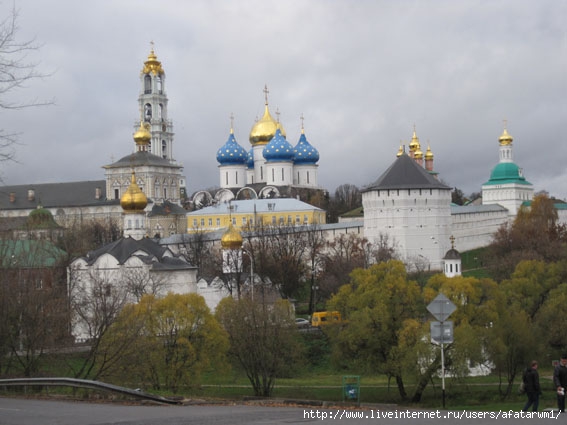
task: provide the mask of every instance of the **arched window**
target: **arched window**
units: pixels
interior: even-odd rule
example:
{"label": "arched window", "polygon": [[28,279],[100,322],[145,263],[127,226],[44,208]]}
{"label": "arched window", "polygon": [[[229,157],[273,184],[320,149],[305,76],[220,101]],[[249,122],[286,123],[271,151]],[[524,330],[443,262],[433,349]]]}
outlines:
{"label": "arched window", "polygon": [[166,158],[167,156],[167,145],[165,140],[162,140],[162,154],[163,158]]}
{"label": "arched window", "polygon": [[150,94],[151,92],[151,79],[150,75],[146,74],[144,78],[144,93],[146,94]]}
{"label": "arched window", "polygon": [[151,104],[148,103],[144,105],[144,119],[147,123],[148,122],[151,120],[152,116],[152,109]]}
{"label": "arched window", "polygon": [[156,80],[157,84],[157,89],[159,94],[162,94],[163,92],[162,81],[161,76],[158,76]]}

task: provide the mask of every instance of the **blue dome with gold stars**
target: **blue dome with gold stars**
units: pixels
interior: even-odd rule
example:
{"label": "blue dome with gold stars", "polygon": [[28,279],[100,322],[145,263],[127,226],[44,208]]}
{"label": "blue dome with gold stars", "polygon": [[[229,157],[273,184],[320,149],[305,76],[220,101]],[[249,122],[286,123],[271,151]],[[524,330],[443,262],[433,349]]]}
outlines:
{"label": "blue dome with gold stars", "polygon": [[294,149],[294,164],[316,164],[319,159],[319,152],[308,142],[304,133],[303,128],[301,134],[299,141]]}
{"label": "blue dome with gold stars", "polygon": [[293,146],[288,142],[282,134],[280,128],[278,128],[274,136],[267,145],[263,148],[263,155],[267,162],[289,162],[293,161],[294,154],[293,150]]}
{"label": "blue dome with gold stars", "polygon": [[222,165],[232,165],[245,164],[247,161],[247,153],[245,149],[237,143],[232,128],[229,137],[227,141],[217,152],[217,161]]}
{"label": "blue dome with gold stars", "polygon": [[248,151],[247,158],[247,168],[252,169],[254,169],[254,158],[253,149],[250,149],[250,151]]}

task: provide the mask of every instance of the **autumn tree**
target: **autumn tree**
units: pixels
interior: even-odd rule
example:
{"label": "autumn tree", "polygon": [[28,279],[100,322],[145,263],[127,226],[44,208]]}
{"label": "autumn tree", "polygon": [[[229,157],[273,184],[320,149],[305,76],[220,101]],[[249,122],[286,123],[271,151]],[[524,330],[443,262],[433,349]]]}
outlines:
{"label": "autumn tree", "polygon": [[70,223],[66,223],[66,229],[64,233],[57,242],[58,247],[68,253],[70,259],[83,255],[89,251],[99,248],[101,246],[117,240],[121,237],[121,230],[116,220],[110,218],[103,221],[97,220],[74,220]]}
{"label": "autumn tree", "polygon": [[291,225],[283,226],[259,226],[255,228],[254,232],[250,232],[247,236],[244,244],[244,248],[251,258],[254,266],[254,271],[260,282],[255,283],[255,291],[271,287],[278,290],[284,298],[292,298],[304,284],[308,270],[307,262],[308,248],[308,227]]}
{"label": "autumn tree", "polygon": [[[18,11],[14,7],[9,15],[0,24],[0,108],[6,110],[15,110],[35,106],[42,106],[49,105],[53,101],[42,101],[14,102],[9,99],[12,93],[26,87],[28,82],[48,76],[38,71],[38,63],[29,60],[30,55],[39,50],[40,46],[34,40],[22,41],[18,39]],[[0,129],[0,162],[15,159],[15,146],[18,140],[18,134]]]}
{"label": "autumn tree", "polygon": [[567,241],[567,228],[558,222],[558,215],[552,200],[547,195],[542,193],[535,196],[529,207],[523,206],[519,211],[512,225],[505,224],[497,232],[492,243],[489,248],[485,259],[493,277],[499,281],[510,276],[518,263],[524,260],[540,260],[552,262],[567,258],[567,252],[565,248]]}
{"label": "autumn tree", "polygon": [[226,334],[207,306],[203,297],[197,294],[170,294],[162,298],[151,295],[144,296],[139,303],[127,305],[101,341],[101,351],[108,353],[115,353],[117,344],[122,346],[126,340],[129,344],[113,362],[105,364],[104,375],[111,379],[119,380],[136,378],[141,386],[148,381],[155,390],[166,388],[176,393],[181,386],[199,383],[202,372],[210,366],[222,367],[225,354],[228,348],[228,342]]}
{"label": "autumn tree", "polygon": [[87,342],[89,349],[80,364],[74,363],[73,370],[76,378],[97,379],[106,368],[105,361],[112,361],[112,357],[100,347],[106,334],[117,319],[120,313],[128,303],[140,301],[146,295],[154,295],[164,292],[168,282],[157,274],[151,273],[143,267],[131,267],[119,270],[114,270],[99,268],[85,269],[80,261],[68,268],[69,303],[72,329],[75,337],[81,342]]}
{"label": "autumn tree", "polygon": [[65,253],[57,248],[49,241],[32,239],[24,240],[0,240],[0,373],[7,373],[16,363],[26,377],[33,376],[38,372],[41,359],[47,349],[63,344],[69,340],[69,326],[65,279]]}
{"label": "autumn tree", "polygon": [[327,299],[343,285],[348,283],[350,273],[356,268],[364,268],[368,266],[369,260],[369,256],[365,248],[369,242],[356,234],[352,233],[350,234],[342,234],[327,243],[323,251],[321,262],[321,272],[319,276],[319,293],[322,298]]}
{"label": "autumn tree", "polygon": [[268,304],[256,299],[245,297],[239,300],[228,298],[223,299],[216,309],[216,316],[228,334],[230,345],[229,354],[240,364],[252,386],[255,396],[271,396],[276,379],[289,371],[291,366],[300,360],[301,352],[300,345],[291,307],[287,300],[279,300],[272,304]]}
{"label": "autumn tree", "polygon": [[342,184],[336,188],[334,195],[331,199],[329,205],[329,222],[337,222],[340,215],[362,206],[362,196],[358,187],[352,184]]}
{"label": "autumn tree", "polygon": [[389,261],[374,265],[367,269],[356,269],[352,272],[350,283],[342,286],[327,304],[327,309],[340,311],[345,319],[344,325],[331,334],[335,359],[340,359],[352,366],[369,372],[385,374],[395,380],[401,400],[408,400],[408,395],[405,383],[409,364],[417,365],[416,353],[420,351],[418,347],[423,344],[424,328],[420,321],[424,308],[420,289],[416,282],[408,280],[404,264],[398,261]]}

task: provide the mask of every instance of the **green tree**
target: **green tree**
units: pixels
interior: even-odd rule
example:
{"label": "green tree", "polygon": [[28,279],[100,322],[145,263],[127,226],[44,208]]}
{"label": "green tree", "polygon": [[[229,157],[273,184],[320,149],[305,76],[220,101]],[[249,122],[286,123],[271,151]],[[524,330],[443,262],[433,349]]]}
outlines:
{"label": "green tree", "polygon": [[350,365],[360,369],[384,374],[395,379],[400,397],[404,400],[409,399],[403,378],[409,370],[414,371],[417,360],[416,356],[417,348],[422,343],[424,330],[418,319],[423,316],[423,303],[420,289],[416,282],[408,280],[404,264],[398,261],[390,261],[374,265],[367,269],[355,269],[351,275],[351,283],[341,287],[336,295],[331,298],[327,305],[329,310],[339,310],[345,319],[344,325],[330,333],[334,348],[335,359],[346,360]]}
{"label": "green tree", "polygon": [[488,248],[485,259],[493,277],[498,281],[509,277],[520,262],[526,260],[540,260],[551,262],[562,260],[567,257],[567,252],[565,248],[567,241],[567,231],[565,225],[558,223],[558,215],[553,202],[546,194],[539,194],[534,197],[529,207],[522,206],[512,225],[505,224],[496,232],[493,242]]}
{"label": "green tree", "polygon": [[429,279],[423,291],[425,301],[428,305],[440,292],[448,297],[457,307],[449,318],[454,324],[454,342],[446,347],[446,368],[452,375],[462,377],[469,375],[471,364],[480,364],[490,368],[490,358],[487,351],[487,331],[499,318],[496,303],[500,296],[500,291],[498,285],[490,279],[480,279],[460,276],[449,278],[442,274],[436,274]]}
{"label": "green tree", "polygon": [[268,304],[246,297],[239,299],[227,298],[223,299],[216,309],[216,316],[228,333],[230,344],[229,354],[242,366],[252,386],[255,396],[271,396],[276,378],[285,374],[289,374],[290,366],[296,364],[301,358],[301,347],[298,333],[295,326],[291,306],[287,300],[279,300],[272,304]]}
{"label": "green tree", "polygon": [[127,306],[101,342],[101,352],[111,352],[116,344],[129,343],[118,360],[106,366],[105,375],[122,379],[126,376],[137,376],[140,383],[151,382],[154,389],[166,388],[175,392],[183,385],[199,383],[202,372],[211,365],[221,366],[228,347],[226,334],[210,311],[202,297],[197,294],[169,294],[162,298],[151,295],[144,296],[139,303]]}

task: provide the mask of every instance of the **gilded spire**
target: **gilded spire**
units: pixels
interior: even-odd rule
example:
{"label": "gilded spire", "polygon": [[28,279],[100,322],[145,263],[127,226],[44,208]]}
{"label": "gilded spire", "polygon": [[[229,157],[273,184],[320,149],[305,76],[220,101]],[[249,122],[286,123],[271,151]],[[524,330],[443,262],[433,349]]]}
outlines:
{"label": "gilded spire", "polygon": [[506,146],[511,145],[513,141],[513,137],[508,133],[506,128],[507,124],[507,120],[504,120],[504,129],[502,134],[499,138],[499,144],[502,146]]}
{"label": "gilded spire", "polygon": [[141,213],[147,205],[148,199],[142,191],[136,182],[135,173],[132,169],[131,183],[126,192],[122,196],[120,200],[120,204],[124,211],[124,213]]}
{"label": "gilded spire", "polygon": [[149,130],[150,124],[142,121],[141,120],[139,129],[134,133],[133,137],[137,147],[138,147],[138,151],[142,151],[147,150],[147,146],[150,144],[151,138],[151,134]]}
{"label": "gilded spire", "polygon": [[428,142],[428,146],[425,155],[425,159],[428,160],[433,160],[434,156],[431,150],[429,143]]}
{"label": "gilded spire", "polygon": [[253,145],[265,145],[273,138],[278,128],[280,128],[282,135],[286,138],[286,133],[282,125],[278,126],[278,122],[271,115],[268,106],[268,89],[266,84],[264,89],[265,99],[265,108],[263,117],[254,124],[251,130],[249,137],[250,143]]}
{"label": "gilded spire", "polygon": [[222,248],[227,249],[238,249],[242,248],[243,240],[241,233],[233,227],[232,223],[231,221],[227,230],[221,238],[221,244]]}
{"label": "gilded spire", "polygon": [[147,74],[151,73],[155,75],[163,75],[164,73],[161,63],[158,59],[154,51],[154,44],[152,40],[151,45],[151,49],[147,59],[144,63],[144,66],[142,70],[142,74]]}
{"label": "gilded spire", "polygon": [[420,146],[419,139],[416,134],[415,123],[412,137],[411,141],[409,145],[410,152],[415,152],[415,151],[420,149]]}

